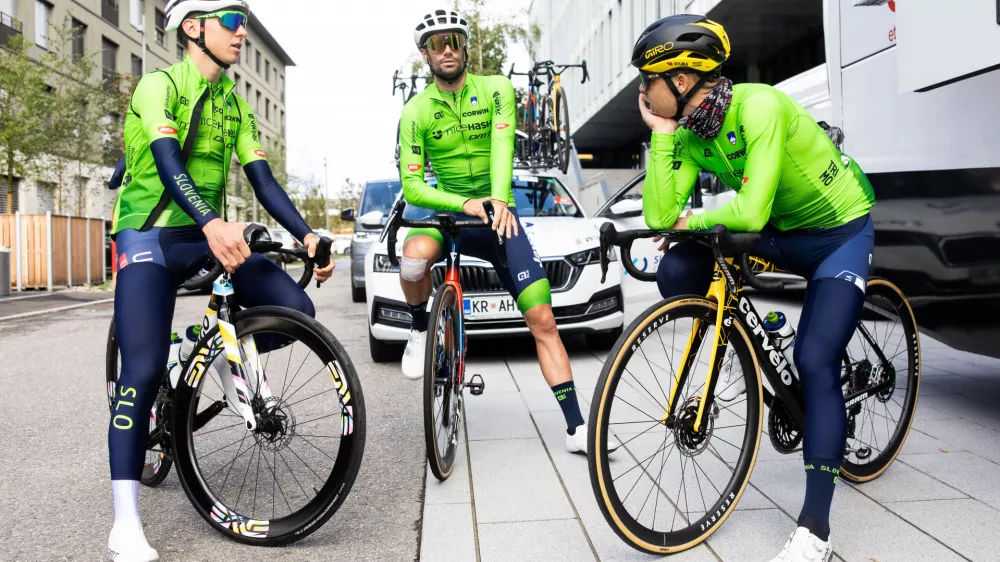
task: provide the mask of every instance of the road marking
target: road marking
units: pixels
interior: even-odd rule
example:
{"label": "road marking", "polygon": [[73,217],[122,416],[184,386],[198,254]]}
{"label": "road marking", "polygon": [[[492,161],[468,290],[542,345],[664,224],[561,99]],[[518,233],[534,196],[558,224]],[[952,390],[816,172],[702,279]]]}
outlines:
{"label": "road marking", "polygon": [[115,298],[107,298],[109,299],[104,299],[49,309],[0,317],[0,322],[5,321],[51,313],[69,310],[88,306],[113,302]]}

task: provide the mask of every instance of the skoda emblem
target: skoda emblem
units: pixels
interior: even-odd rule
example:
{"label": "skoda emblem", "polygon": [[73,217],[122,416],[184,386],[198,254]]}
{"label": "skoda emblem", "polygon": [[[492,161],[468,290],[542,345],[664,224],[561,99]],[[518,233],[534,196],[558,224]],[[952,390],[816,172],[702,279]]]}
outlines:
{"label": "skoda emblem", "polygon": [[478,98],[475,96],[474,95],[471,99],[471,105],[474,107],[478,105]]}
{"label": "skoda emblem", "polygon": [[727,133],[727,137],[730,143],[735,146],[737,144],[737,140],[736,135],[734,132],[731,131]]}

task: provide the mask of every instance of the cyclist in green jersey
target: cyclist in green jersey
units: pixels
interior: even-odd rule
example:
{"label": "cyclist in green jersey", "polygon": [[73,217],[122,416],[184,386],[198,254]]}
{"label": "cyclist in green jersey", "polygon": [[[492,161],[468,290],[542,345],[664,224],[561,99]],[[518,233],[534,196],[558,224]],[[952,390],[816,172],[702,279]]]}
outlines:
{"label": "cyclist in green jersey", "polygon": [[[124,125],[125,153],[121,188],[114,208],[113,225],[119,271],[116,284],[114,316],[122,368],[117,384],[108,389],[115,415],[109,424],[108,442],[115,520],[108,541],[109,557],[116,562],[146,562],[158,560],[158,553],[147,543],[138,511],[138,490],[148,441],[150,413],[166,366],[177,286],[197,271],[210,251],[230,273],[240,307],[270,305],[285,306],[315,316],[311,300],[287,273],[263,256],[251,253],[243,237],[246,224],[225,221],[226,181],[232,155],[237,155],[261,205],[308,248],[310,256],[329,244],[311,231],[271,172],[260,143],[254,112],[222,71],[238,60],[245,36],[249,8],[244,0],[169,0],[165,10],[167,31],[178,29],[178,37],[188,41],[187,55],[181,63],[142,76],[131,98]],[[263,353],[285,344],[277,338],[255,341]],[[316,271],[317,281],[327,281],[333,270],[333,261]],[[212,368],[228,369],[223,353]]]}
{"label": "cyclist in green jersey", "polygon": [[[829,514],[846,440],[846,413],[840,381],[840,359],[859,320],[874,243],[873,228],[869,210],[875,203],[872,188],[857,163],[842,153],[805,109],[783,92],[764,84],[735,85],[721,75],[720,66],[730,55],[730,41],[721,25],[699,15],[677,15],[660,19],[645,29],[635,45],[631,61],[641,75],[639,110],[652,132],[649,161],[643,195],[644,220],[651,229],[707,229],[719,223],[734,231],[762,232],[762,239],[751,252],[809,280],[793,356],[806,395],[806,425],[803,432],[807,491],[795,530],[773,562],[828,561],[832,555]],[[658,266],[657,279],[662,297],[707,293],[713,269],[712,250],[696,243],[682,243],[669,248]],[[713,173],[737,193],[729,203],[697,215],[679,216],[702,169]],[[720,381],[717,397],[723,402],[732,401],[745,391],[742,375]]]}
{"label": "cyclist in green jersey", "polygon": [[[490,261],[502,282],[514,298],[535,341],[543,376],[554,393],[567,421],[567,450],[586,454],[586,428],[577,400],[569,359],[558,332],[552,309],[549,283],[538,256],[519,222],[511,187],[514,154],[515,102],[513,84],[504,76],[476,76],[465,71],[468,55],[465,46],[471,32],[465,20],[455,11],[440,9],[424,16],[414,30],[414,40],[434,76],[434,82],[404,106],[400,126],[400,171],[406,202],[420,207],[479,217],[487,222],[482,202],[490,199],[494,207],[494,231],[464,231],[458,247],[462,254]],[[437,229],[413,229],[408,232],[400,262],[401,285],[414,320],[402,362],[403,375],[413,380],[423,376],[427,325],[427,305],[432,289],[430,268],[443,254],[443,237]],[[504,236],[508,266],[501,266],[492,236]],[[425,158],[431,162],[438,181],[438,189],[429,185],[424,180]]]}

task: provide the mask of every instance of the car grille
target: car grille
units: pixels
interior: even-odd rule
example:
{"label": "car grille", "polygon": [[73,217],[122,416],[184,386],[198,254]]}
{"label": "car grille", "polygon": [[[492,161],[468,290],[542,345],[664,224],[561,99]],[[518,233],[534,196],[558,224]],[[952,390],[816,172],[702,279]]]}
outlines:
{"label": "car grille", "polygon": [[965,266],[1000,262],[1000,237],[990,236],[969,236],[965,237],[945,238],[940,242],[940,247],[945,259],[949,264],[957,266]]}
{"label": "car grille", "polygon": [[[495,270],[489,265],[468,265],[462,264],[460,268],[460,282],[465,293],[491,293],[506,292]],[[560,259],[543,261],[543,268],[549,281],[552,292],[559,292],[567,290],[571,287],[574,277],[573,273],[574,269],[567,261]],[[444,281],[445,269],[444,263],[433,266],[431,271],[433,287],[436,288]]]}

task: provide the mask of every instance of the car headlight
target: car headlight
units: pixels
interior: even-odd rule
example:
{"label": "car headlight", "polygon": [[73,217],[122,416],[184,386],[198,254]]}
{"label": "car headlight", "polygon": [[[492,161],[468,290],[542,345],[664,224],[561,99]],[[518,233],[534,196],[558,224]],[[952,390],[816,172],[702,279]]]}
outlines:
{"label": "car headlight", "polygon": [[[591,264],[600,264],[600,248],[592,248],[583,251],[568,255],[567,258],[571,263],[580,266]],[[608,257],[609,261],[617,261],[617,255],[614,247],[610,247],[608,250]]]}
{"label": "car headlight", "polygon": [[362,242],[368,240],[370,236],[368,232],[354,232],[352,239],[355,242]]}
{"label": "car headlight", "polygon": [[399,272],[399,267],[393,267],[389,259],[388,255],[380,254],[375,254],[374,258],[373,269],[374,272],[384,273]]}

